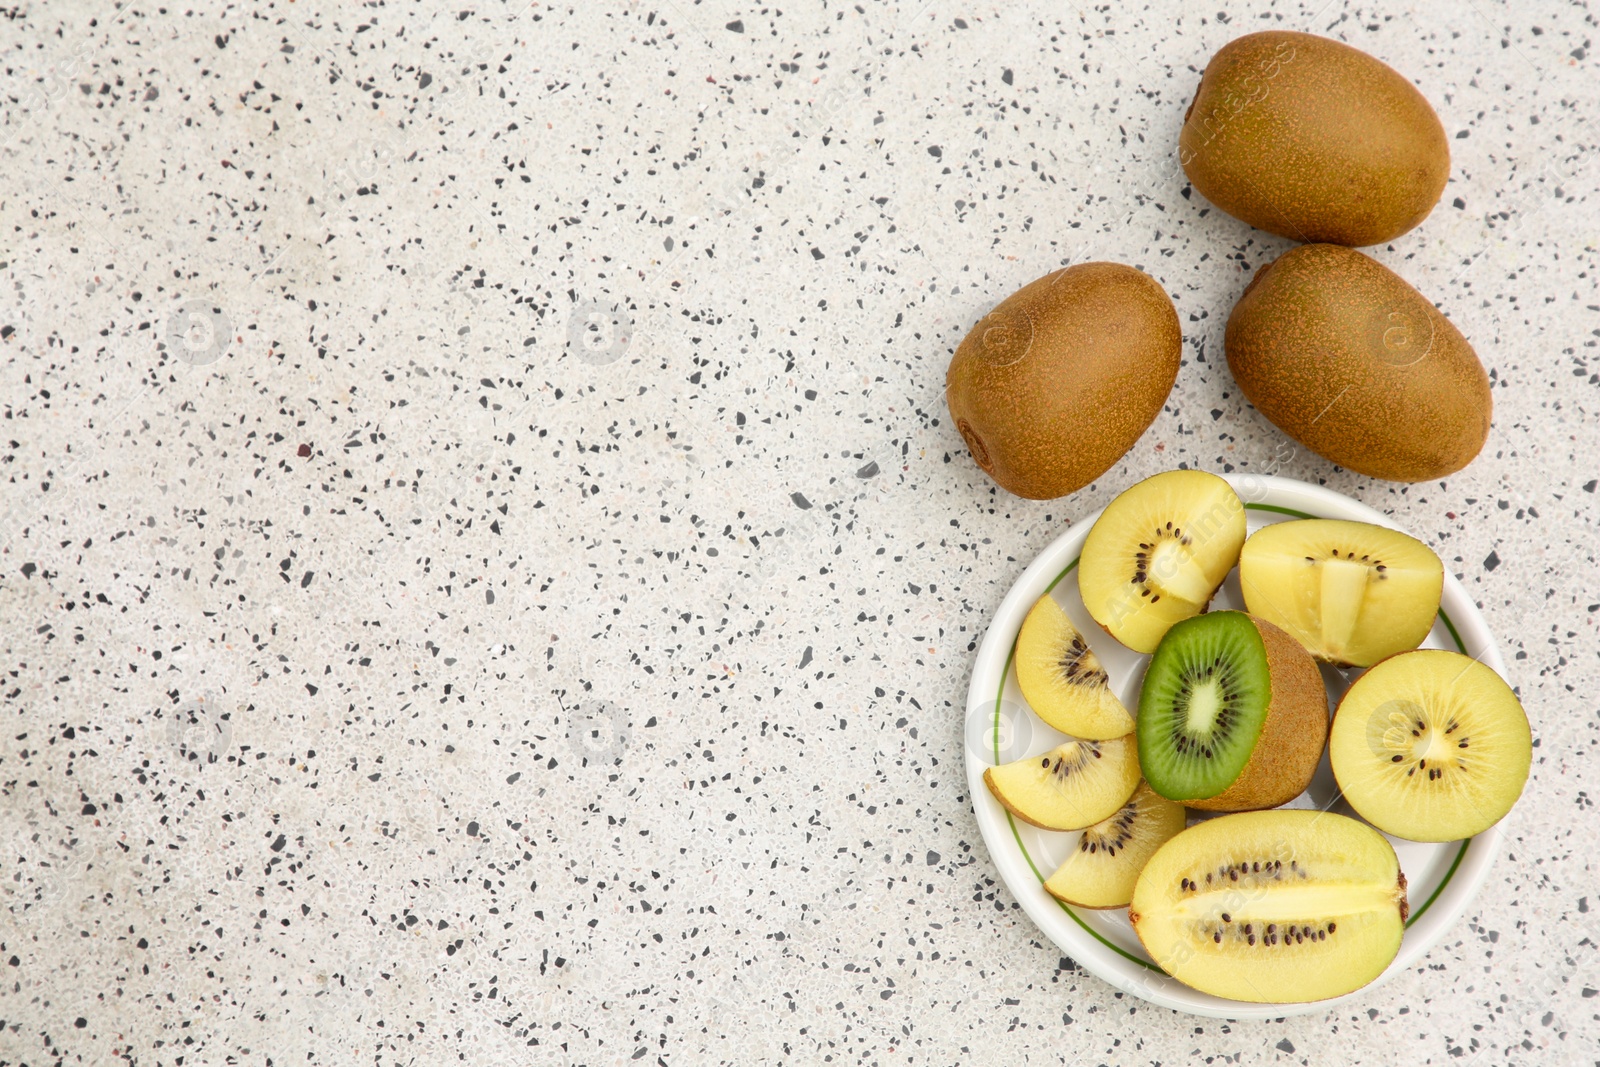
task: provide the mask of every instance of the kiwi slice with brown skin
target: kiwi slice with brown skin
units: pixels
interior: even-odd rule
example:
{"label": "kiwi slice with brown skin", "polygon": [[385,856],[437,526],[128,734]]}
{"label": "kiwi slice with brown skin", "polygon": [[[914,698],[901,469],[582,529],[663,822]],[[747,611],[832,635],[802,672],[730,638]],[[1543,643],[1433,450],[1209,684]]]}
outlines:
{"label": "kiwi slice with brown skin", "polygon": [[1106,741],[1069,741],[1049,751],[985,770],[984,781],[991,792],[1013,816],[1047,830],[1077,830],[1110,817],[1130,798],[1139,782],[1139,767],[1135,739],[1131,735]]}
{"label": "kiwi slice with brown skin", "polygon": [[1118,495],[1105,509],[1086,537],[1078,570],[1080,595],[1089,614],[1113,637],[1136,652],[1151,653],[1171,626],[1201,613],[1236,562],[1247,531],[1243,504],[1227,481],[1202,471],[1176,470],[1146,478]]}
{"label": "kiwi slice with brown skin", "polygon": [[1143,774],[1157,793],[1200,810],[1239,811],[1276,807],[1298,796],[1309,784],[1321,755],[1328,731],[1327,697],[1322,677],[1310,655],[1282,629],[1240,611],[1217,611],[1179,623],[1168,632],[1152,657],[1142,686],[1137,728]]}
{"label": "kiwi slice with brown skin", "polygon": [[1133,796],[1112,816],[1084,829],[1072,853],[1043,885],[1051,895],[1066,903],[1095,909],[1127,906],[1139,874],[1149,857],[1163,844],[1184,829],[1187,817],[1183,806],[1158,795],[1145,783],[1140,783]]}
{"label": "kiwi slice with brown skin", "polygon": [[1451,841],[1478,835],[1505,816],[1520,795],[1531,766],[1531,734],[1527,717],[1513,690],[1493,669],[1468,656],[1444,650],[1423,649],[1390,657],[1368,670],[1347,691],[1336,712],[1329,745],[1332,769],[1345,798],[1363,818],[1394,836],[1418,841]]}
{"label": "kiwi slice with brown skin", "polygon": [[1427,545],[1403,533],[1373,524],[1342,520],[1314,519],[1274,523],[1255,532],[1245,543],[1240,560],[1240,583],[1250,612],[1288,631],[1318,659],[1344,665],[1369,666],[1389,656],[1418,647],[1431,630],[1439,607],[1443,578],[1442,561]]}
{"label": "kiwi slice with brown skin", "polygon": [[1019,632],[1016,649],[1016,666],[1019,684],[1029,705],[1049,726],[1075,737],[1094,740],[1106,740],[1130,734],[1134,728],[1134,718],[1110,688],[1109,678],[1089,644],[1048,592],[1032,607]]}

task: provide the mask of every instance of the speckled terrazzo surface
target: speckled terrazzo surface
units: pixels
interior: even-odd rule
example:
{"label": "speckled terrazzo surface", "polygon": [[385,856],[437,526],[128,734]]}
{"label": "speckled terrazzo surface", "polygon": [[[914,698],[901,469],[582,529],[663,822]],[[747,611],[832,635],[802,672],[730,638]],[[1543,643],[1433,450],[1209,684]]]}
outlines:
{"label": "speckled terrazzo surface", "polygon": [[[1196,14],[1193,5],[726,4],[117,6],[73,1],[0,10],[1,439],[0,1063],[144,1063],[1591,1063],[1600,1038],[1596,544],[1600,384],[1600,24],[1584,4],[1244,5]],[[1274,1023],[1226,1024],[1180,1016],[1119,995],[1045,942],[1002,887],[978,836],[961,766],[969,662],[990,611],[1041,546],[1136,478],[1179,465],[1276,472],[1348,492],[1429,538],[1499,632],[1538,739],[1532,778],[1477,907],[1419,967],[1357,1005]],[[1251,272],[1290,246],[1207,208],[1175,167],[1176,130],[1207,55],[1234,35],[1270,26],[1324,32],[1376,54],[1418,82],[1451,134],[1452,181],[1429,221],[1375,254],[1442,305],[1491,368],[1497,420],[1484,456],[1442,484],[1378,484],[1295,450],[1239,397],[1221,360],[1222,322]],[[1031,504],[994,489],[943,416],[942,373],[955,342],[992,303],[1048,269],[1093,258],[1132,262],[1162,282],[1185,323],[1185,363],[1165,411],[1120,465],[1073,498]]]}

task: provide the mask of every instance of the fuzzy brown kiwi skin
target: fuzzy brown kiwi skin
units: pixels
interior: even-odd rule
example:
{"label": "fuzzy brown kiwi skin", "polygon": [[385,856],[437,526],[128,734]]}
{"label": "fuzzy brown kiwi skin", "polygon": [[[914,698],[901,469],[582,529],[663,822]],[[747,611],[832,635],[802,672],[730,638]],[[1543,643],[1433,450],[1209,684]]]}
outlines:
{"label": "fuzzy brown kiwi skin", "polygon": [[1271,689],[1268,710],[1262,731],[1243,770],[1233,784],[1215,797],[1182,802],[1190,809],[1219,812],[1235,812],[1275,808],[1295,798],[1308,787],[1326,744],[1330,725],[1325,684],[1313,658],[1293,637],[1267,621],[1250,615],[1266,649]]}
{"label": "fuzzy brown kiwi skin", "polygon": [[1328,38],[1288,31],[1266,31],[1235,38],[1210,58],[1185,116],[1179,139],[1179,162],[1196,190],[1222,210],[1257,227],[1294,240],[1360,246],[1382,244],[1414,228],[1431,213],[1447,183],[1450,165],[1448,135],[1431,105],[1408,79],[1367,53]]}
{"label": "fuzzy brown kiwi skin", "polygon": [[[1494,401],[1489,378],[1472,346],[1456,325],[1399,275],[1359,251],[1326,244],[1308,244],[1289,250],[1258,274],[1231,310],[1224,332],[1225,355],[1236,382],[1259,413],[1300,444],[1333,463],[1371,477],[1410,482],[1439,479],[1468,465],[1482,451],[1492,424]],[[1396,338],[1417,344],[1420,355],[1401,356],[1389,341],[1388,321],[1398,322]]]}
{"label": "fuzzy brown kiwi skin", "polygon": [[[960,343],[946,371],[946,401],[951,415],[977,465],[1006,490],[1028,499],[1053,499],[1079,490],[1111,468],[1135,443],[1161,411],[1182,362],[1182,333],[1176,310],[1162,285],[1136,268],[1117,263],[1097,262],[1072,266],[1033,281],[995,306]],[[989,343],[997,328],[1012,339],[993,352]]]}

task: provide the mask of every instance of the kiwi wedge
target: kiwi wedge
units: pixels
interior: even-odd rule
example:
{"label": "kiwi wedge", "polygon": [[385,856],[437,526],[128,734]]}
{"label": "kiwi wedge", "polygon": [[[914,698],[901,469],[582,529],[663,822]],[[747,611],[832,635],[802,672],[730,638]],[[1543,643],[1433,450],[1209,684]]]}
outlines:
{"label": "kiwi wedge", "polygon": [[1110,688],[1108,676],[1086,641],[1056,601],[1047,593],[1032,607],[1020,630],[1016,648],[1016,664],[1019,684],[1029,705],[1049,725],[1076,738],[1099,740],[1125,736],[1134,730],[1134,719]]}
{"label": "kiwi wedge", "polygon": [[1238,559],[1247,532],[1243,503],[1225,480],[1207,472],[1180,470],[1154,475],[1125,490],[1106,507],[1085,540],[1079,567],[1079,590],[1090,615],[1117,640],[1138,652],[1151,653],[1171,625],[1201,613]]}
{"label": "kiwi wedge", "polygon": [[1130,902],[1139,873],[1156,849],[1186,828],[1186,814],[1183,806],[1160,796],[1142,782],[1129,800],[1114,815],[1083,830],[1073,852],[1044,884],[1044,888],[1060,901],[1088,908],[1123,907]]}
{"label": "kiwi wedge", "polygon": [[1139,781],[1139,764],[1133,735],[1106,741],[1070,741],[1043,753],[985,770],[984,780],[993,795],[1017,818],[1046,830],[1078,830],[1110,817],[1131,797]]}
{"label": "kiwi wedge", "polygon": [[1398,953],[1408,912],[1404,881],[1394,849],[1380,833],[1356,820],[1329,812],[1282,810],[1230,815],[1197,824],[1163,844],[1145,865],[1135,887],[1128,915],[1146,951],[1165,972],[1196,989],[1226,999],[1278,1003],[1315,1001],[1350,993],[1378,977]]}
{"label": "kiwi wedge", "polygon": [[1427,545],[1400,532],[1372,524],[1342,520],[1316,519],[1277,523],[1258,530],[1245,543],[1240,560],[1240,581],[1249,611],[1286,630],[1319,659],[1342,665],[1369,666],[1391,655],[1415,648],[1428,636],[1439,608],[1443,578],[1442,561]]}
{"label": "kiwi wedge", "polygon": [[1513,691],[1491,667],[1456,652],[1426,649],[1403,653],[1380,662],[1355,681],[1337,707],[1330,738],[1330,762],[1343,796],[1364,819],[1396,837],[1420,841],[1451,841],[1473,836],[1498,822],[1514,805],[1527,779],[1531,761],[1531,734],[1527,716]]}
{"label": "kiwi wedge", "polygon": [[1298,796],[1310,784],[1328,733],[1327,699],[1322,677],[1310,655],[1283,630],[1240,611],[1218,611],[1184,621],[1169,629],[1150,661],[1141,691],[1137,734],[1142,772],[1156,793],[1200,810],[1239,811],[1276,807]]}

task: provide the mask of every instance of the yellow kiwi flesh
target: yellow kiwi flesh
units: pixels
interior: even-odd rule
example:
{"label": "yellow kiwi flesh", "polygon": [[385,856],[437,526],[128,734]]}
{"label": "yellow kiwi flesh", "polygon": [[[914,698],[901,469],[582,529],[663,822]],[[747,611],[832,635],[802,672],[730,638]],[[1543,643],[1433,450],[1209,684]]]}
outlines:
{"label": "yellow kiwi flesh", "polygon": [[1186,814],[1182,805],[1160,796],[1142,782],[1125,805],[1110,817],[1084,829],[1070,855],[1044,883],[1046,891],[1063,902],[1096,909],[1126,906],[1130,902],[1138,875],[1149,858],[1161,845],[1186,828]]}
{"label": "yellow kiwi flesh", "polygon": [[1151,959],[1171,976],[1200,991],[1238,1001],[1287,1003],[1323,1000],[1354,991],[1380,975],[1398,953],[1408,910],[1405,879],[1392,846],[1374,829],[1346,816],[1310,810],[1274,810],[1224,816],[1197,824],[1166,842],[1146,863],[1135,886],[1128,917]]}
{"label": "yellow kiwi flesh", "polygon": [[1206,472],[1177,470],[1152,476],[1127,489],[1108,505],[1085,540],[1078,572],[1080,594],[1090,615],[1119,642],[1141,653],[1152,652],[1170,626],[1202,612],[1238,559],[1247,528],[1243,504],[1225,480]]}
{"label": "yellow kiwi flesh", "polygon": [[1224,211],[1256,227],[1297,241],[1359,246],[1381,244],[1412,229],[1432,211],[1447,182],[1450,164],[1447,136],[1438,117],[1422,94],[1403,76],[1374,57],[1337,41],[1298,32],[1270,31],[1246,35],[1227,44],[1208,63],[1180,134],[1179,160],[1195,189]]}
{"label": "yellow kiwi flesh", "polygon": [[1341,520],[1313,519],[1274,523],[1248,537],[1240,558],[1240,583],[1250,612],[1284,629],[1318,659],[1342,665],[1369,666],[1389,656],[1418,647],[1434,625],[1442,591],[1443,567],[1437,555],[1427,545],[1402,533],[1372,524]]}
{"label": "yellow kiwi flesh", "polygon": [[1150,276],[1123,264],[1096,262],[1069,267],[1033,281],[1001,302],[960,343],[946,373],[946,398],[950,413],[976,463],[1002,487],[1024,498],[1049,499],[1071,493],[1095,480],[1123,456],[1160,412],[1178,371],[1182,344],[1178,316],[1166,291]]}
{"label": "yellow kiwi flesh", "polygon": [[1020,629],[1016,649],[1016,666],[1019,684],[1030,707],[1051,727],[1078,738],[1100,740],[1121,737],[1134,731],[1133,717],[1111,689],[1107,674],[1086,641],[1057,602],[1047,593],[1033,606]]}
{"label": "yellow kiwi flesh", "polygon": [[983,777],[990,791],[1013,816],[1047,830],[1078,830],[1112,816],[1132,795],[1140,780],[1136,743],[1132,735],[1107,741],[1069,741],[1041,754],[987,769]]}
{"label": "yellow kiwi flesh", "polygon": [[1531,767],[1531,735],[1528,720],[1514,692],[1494,670],[1469,656],[1443,650],[1424,649],[1396,655],[1377,664],[1356,680],[1338,705],[1329,739],[1330,763],[1344,797],[1365,820],[1396,837],[1422,841],[1453,841],[1481,833],[1507,814],[1520,795]]}
{"label": "yellow kiwi flesh", "polygon": [[1473,349],[1455,326],[1416,290],[1383,265],[1355,250],[1326,244],[1296,247],[1261,269],[1232,310],[1225,331],[1226,356],[1233,375],[1252,404],[1287,435],[1333,463],[1372,477],[1411,482],[1438,479],[1465,466],[1480,452],[1489,431],[1493,405],[1488,378]]}

